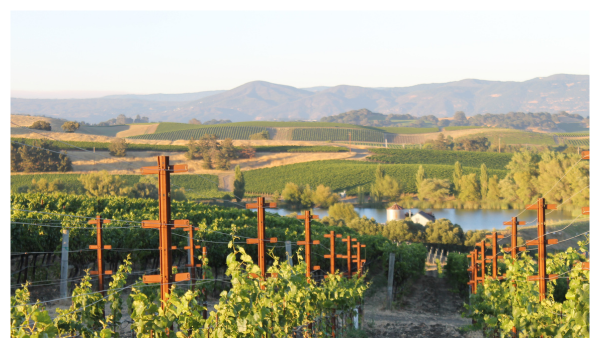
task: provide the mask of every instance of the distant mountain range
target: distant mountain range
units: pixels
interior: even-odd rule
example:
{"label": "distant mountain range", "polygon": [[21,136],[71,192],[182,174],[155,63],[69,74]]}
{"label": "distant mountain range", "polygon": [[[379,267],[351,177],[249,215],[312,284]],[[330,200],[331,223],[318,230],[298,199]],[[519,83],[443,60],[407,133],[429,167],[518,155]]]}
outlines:
{"label": "distant mountain range", "polygon": [[76,99],[60,100],[11,98],[11,114],[43,115],[87,122],[101,122],[122,114],[129,117],[137,115],[148,116],[153,121],[186,122],[193,118],[201,120],[224,119],[235,121],[264,120],[318,120],[323,117],[363,108],[385,114],[410,114],[414,116],[434,115],[438,117],[450,117],[457,111],[464,111],[467,116],[486,113],[497,114],[512,112],[553,112],[564,111],[589,117],[589,75],[559,75],[541,77],[522,82],[487,81],[470,79],[440,84],[424,84],[408,87],[382,88],[372,88],[342,85],[333,87],[315,87],[302,89],[261,81],[254,81],[226,91],[210,91],[182,94],[113,95],[95,99]]}

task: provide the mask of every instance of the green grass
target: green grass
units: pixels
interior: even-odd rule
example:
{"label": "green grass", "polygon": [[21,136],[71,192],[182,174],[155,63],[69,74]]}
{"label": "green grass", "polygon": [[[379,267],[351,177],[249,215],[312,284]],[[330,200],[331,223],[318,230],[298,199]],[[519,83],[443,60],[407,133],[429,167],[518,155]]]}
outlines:
{"label": "green grass", "polygon": [[290,153],[299,152],[347,152],[350,150],[346,147],[334,146],[255,146],[256,152],[292,152]]}
{"label": "green grass", "polygon": [[371,149],[370,151],[376,154],[369,157],[370,160],[384,163],[397,164],[430,164],[453,165],[457,160],[465,167],[480,168],[481,164],[485,163],[488,169],[505,169],[506,165],[510,162],[513,154],[505,153],[473,152],[463,151],[456,151],[409,149]]}
{"label": "green grass", "polygon": [[[111,143],[79,141],[65,141],[65,143],[49,139],[49,142],[55,147],[62,150],[78,150],[76,147],[88,150],[92,150],[94,149],[102,151],[108,151]],[[128,143],[127,148],[128,151],[161,151],[184,152],[188,150],[187,146],[167,145],[139,144]],[[26,144],[33,145],[35,139],[27,139],[11,138],[11,141],[15,141]]]}
{"label": "green grass", "polygon": [[449,131],[462,130],[475,129],[490,128],[492,127],[482,126],[450,126],[448,127],[444,127],[444,131]]}
{"label": "green grass", "polygon": [[116,137],[116,134],[122,131],[127,131],[130,127],[127,125],[120,125],[116,126],[82,126],[76,133],[82,134],[97,135],[113,137]]}
{"label": "green grass", "polygon": [[[171,178],[173,188],[184,187],[186,191],[193,194],[194,192],[199,195],[207,195],[207,197],[219,196],[223,195],[218,190],[218,176],[214,175],[173,175]],[[43,178],[50,182],[60,178],[63,181],[69,190],[81,190],[84,188],[78,180],[81,174],[33,174],[29,175],[11,175],[11,191],[15,193],[20,186],[30,186],[32,179],[38,180]],[[118,175],[126,181],[128,185],[132,185],[138,182],[142,175]]]}
{"label": "green grass", "polygon": [[[272,193],[277,190],[281,192],[287,182],[293,182],[300,185],[310,184],[314,188],[320,184],[328,186],[333,190],[339,192],[345,190],[349,193],[355,193],[357,187],[364,187],[368,191],[375,178],[376,163],[339,160],[327,160],[302,163],[245,171],[246,190],[255,193]],[[384,171],[402,184],[405,192],[416,193],[415,178],[420,164],[383,164]],[[454,169],[454,165],[436,165],[426,164],[424,167],[427,177],[434,177],[451,180]],[[497,175],[501,179],[505,177],[507,170],[489,169],[487,175]],[[479,175],[479,168],[463,167],[464,174],[475,173]]]}
{"label": "green grass", "polygon": [[545,145],[553,146],[556,144],[552,135],[525,131],[513,130],[492,130],[480,133],[467,135],[456,138],[456,140],[468,139],[478,137],[487,137],[492,142],[497,144],[499,136],[501,139],[501,144],[522,144]]}
{"label": "green grass", "polygon": [[422,128],[410,127],[381,127],[377,129],[379,129],[386,132],[387,133],[404,134],[411,134],[432,133],[439,132],[439,128],[437,127]]}

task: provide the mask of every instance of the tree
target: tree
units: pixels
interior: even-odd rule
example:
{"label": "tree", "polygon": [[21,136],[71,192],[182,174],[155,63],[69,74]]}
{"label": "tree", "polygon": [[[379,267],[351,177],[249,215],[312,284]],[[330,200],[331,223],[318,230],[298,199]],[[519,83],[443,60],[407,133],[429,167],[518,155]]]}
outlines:
{"label": "tree", "polygon": [[482,163],[481,168],[480,178],[481,190],[481,198],[484,199],[487,197],[488,183],[488,177],[487,168],[485,164],[486,163]]}
{"label": "tree", "polygon": [[380,225],[376,222],[374,218],[369,219],[365,216],[361,217],[361,218],[357,217],[352,219],[351,221],[347,223],[347,227],[355,230],[361,235],[372,235],[370,236],[377,235],[380,231]]}
{"label": "tree", "polygon": [[273,202],[277,203],[279,200],[281,196],[280,195],[279,191],[277,190],[273,193],[272,198]]}
{"label": "tree", "polygon": [[125,139],[117,138],[110,143],[109,150],[110,155],[117,157],[126,157],[127,143]]}
{"label": "tree", "polygon": [[462,228],[457,224],[453,224],[447,219],[439,219],[434,222],[430,222],[425,228],[425,235],[427,244],[428,243],[453,244],[460,245],[464,242],[464,234]]}
{"label": "tree", "polygon": [[352,204],[344,203],[337,203],[328,208],[328,216],[335,218],[342,219],[347,223],[354,219],[359,217],[354,208]]}
{"label": "tree", "polygon": [[487,193],[486,197],[488,201],[495,201],[499,200],[500,196],[500,193],[498,185],[498,177],[497,175],[493,175],[493,176],[489,178],[489,181]]}
{"label": "tree", "polygon": [[186,156],[189,160],[200,159],[202,158],[202,151],[201,153],[199,142],[194,140],[194,138],[190,138],[189,142],[188,143],[188,151],[186,154]]}
{"label": "tree", "polygon": [[474,230],[470,230],[466,232],[465,236],[464,245],[467,246],[475,246],[475,244],[482,241],[485,237],[487,233],[487,231],[483,230],[478,230],[472,231]]}
{"label": "tree", "polygon": [[420,200],[424,200],[426,198],[431,201],[436,202],[442,201],[448,197],[450,192],[450,181],[446,180],[434,178],[432,179],[427,179],[423,180],[418,190],[418,196]]}
{"label": "tree", "polygon": [[50,123],[45,121],[39,120],[40,121],[36,121],[28,128],[32,129],[41,130],[51,131],[51,125]]}
{"label": "tree", "polygon": [[310,185],[307,184],[301,193],[301,203],[303,206],[308,208],[312,206],[313,203],[314,193],[311,188]]}
{"label": "tree", "polygon": [[102,171],[81,175],[78,179],[83,186],[88,196],[104,196],[108,195],[113,196],[123,195],[122,188],[125,188],[125,181],[119,176],[111,175],[105,170]]}
{"label": "tree", "polygon": [[465,113],[461,111],[456,111],[454,115],[453,122],[458,123],[465,123],[466,125],[467,119]]}
{"label": "tree", "polygon": [[231,160],[236,158],[237,156],[236,150],[233,144],[233,140],[231,138],[227,138],[222,141],[220,145],[222,154],[227,160]]}
{"label": "tree", "polygon": [[[420,165],[416,175],[416,187],[419,191],[421,184],[426,177],[426,175],[424,169],[422,165]],[[422,198],[420,197],[419,197],[420,199]]]}
{"label": "tree", "polygon": [[313,202],[316,207],[327,208],[332,205],[339,201],[339,195],[332,192],[330,188],[325,186],[321,184],[316,189],[313,195]]}
{"label": "tree", "polygon": [[302,190],[295,183],[289,182],[288,182],[282,192],[281,195],[284,201],[294,204],[297,204],[301,202]]}
{"label": "tree", "polygon": [[382,235],[392,241],[399,241],[422,242],[425,238],[424,233],[425,227],[419,223],[415,223],[409,220],[394,220],[387,223],[382,229]]}
{"label": "tree", "polygon": [[371,196],[375,201],[380,202],[386,198],[393,199],[397,198],[400,194],[402,189],[399,183],[394,179],[390,176],[385,174],[383,167],[379,164],[376,169],[376,179],[375,183],[371,185]]}
{"label": "tree", "polygon": [[68,133],[72,133],[79,129],[80,125],[78,122],[74,122],[70,121],[71,122],[65,122],[61,127],[64,131]]}
{"label": "tree", "polygon": [[60,153],[60,150],[46,139],[36,139],[32,141],[34,147],[22,145],[27,141],[21,139],[18,143],[11,143],[11,172],[29,172],[58,171],[63,172],[72,171],[72,163],[67,155]]}
{"label": "tree", "polygon": [[461,179],[463,175],[462,165],[457,161],[455,164],[453,176],[454,191],[455,195],[459,193],[461,189],[460,184]]}
{"label": "tree", "polygon": [[195,118],[193,118],[187,123],[191,124],[195,124],[200,125],[202,124],[201,121]]}
{"label": "tree", "polygon": [[457,197],[462,201],[479,201],[481,198],[481,188],[477,179],[477,175],[475,173],[467,175],[463,175],[461,179],[459,184],[460,188],[460,192]]}
{"label": "tree", "polygon": [[37,192],[48,193],[64,191],[65,189],[65,183],[60,179],[56,179],[49,183],[46,179],[42,178],[37,181],[34,179],[32,179],[32,183],[30,189],[31,192]]}
{"label": "tree", "polygon": [[244,196],[245,192],[245,181],[243,173],[242,173],[239,165],[238,164],[235,168],[235,176],[233,186],[234,186],[233,193],[237,202],[240,202]]}
{"label": "tree", "polygon": [[459,184],[460,188],[459,199],[463,201],[479,201],[481,198],[481,190],[475,173],[467,175],[463,175],[461,179]]}

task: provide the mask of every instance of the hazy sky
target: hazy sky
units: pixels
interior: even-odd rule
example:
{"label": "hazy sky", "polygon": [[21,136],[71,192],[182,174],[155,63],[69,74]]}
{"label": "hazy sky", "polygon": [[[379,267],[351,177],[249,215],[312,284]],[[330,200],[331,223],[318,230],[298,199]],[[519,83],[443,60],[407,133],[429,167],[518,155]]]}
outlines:
{"label": "hazy sky", "polygon": [[560,73],[589,75],[589,14],[585,12],[369,12],[11,12],[11,85],[14,97],[69,97],[96,96],[111,93],[181,93],[233,88],[250,81],[261,80],[298,87],[349,85],[372,87],[395,87],[437,82],[447,82],[470,78],[489,80],[518,81]]}

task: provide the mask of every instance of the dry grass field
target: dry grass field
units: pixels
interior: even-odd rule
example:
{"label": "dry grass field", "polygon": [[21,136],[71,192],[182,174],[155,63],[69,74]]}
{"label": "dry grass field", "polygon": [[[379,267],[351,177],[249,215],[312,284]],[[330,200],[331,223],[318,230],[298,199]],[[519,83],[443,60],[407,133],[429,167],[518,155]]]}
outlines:
{"label": "dry grass field", "polygon": [[[32,125],[35,121],[41,121],[50,122],[51,126],[53,132],[64,133],[61,127],[65,121],[59,119],[46,117],[34,116],[11,115],[11,122],[24,127],[28,127]],[[13,129],[17,132],[21,133],[26,131],[26,129],[18,127],[11,123],[11,134],[13,133]]]}

